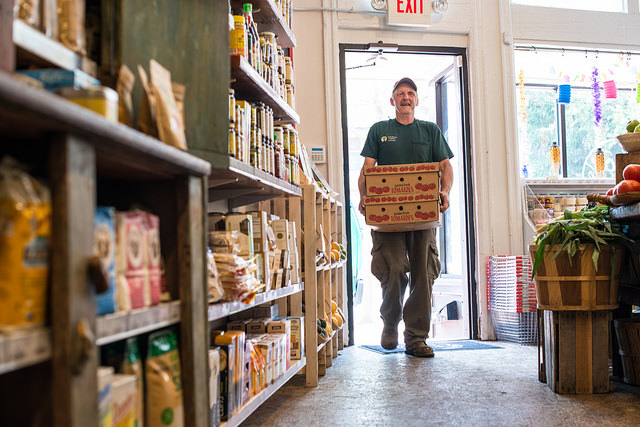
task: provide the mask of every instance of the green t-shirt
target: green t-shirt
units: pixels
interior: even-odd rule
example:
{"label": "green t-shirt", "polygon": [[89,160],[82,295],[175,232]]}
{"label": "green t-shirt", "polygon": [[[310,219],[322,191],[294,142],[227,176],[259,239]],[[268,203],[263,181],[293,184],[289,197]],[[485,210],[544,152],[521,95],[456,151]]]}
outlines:
{"label": "green t-shirt", "polygon": [[403,164],[437,162],[452,158],[453,154],[439,128],[435,123],[416,119],[410,125],[403,125],[395,119],[378,122],[371,126],[365,144],[361,153],[362,156],[376,159],[378,165]]}

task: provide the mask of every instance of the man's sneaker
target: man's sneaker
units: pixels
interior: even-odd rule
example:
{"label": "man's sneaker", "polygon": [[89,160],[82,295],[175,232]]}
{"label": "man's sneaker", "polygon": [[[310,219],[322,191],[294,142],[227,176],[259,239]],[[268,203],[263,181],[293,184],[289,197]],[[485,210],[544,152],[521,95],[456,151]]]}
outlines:
{"label": "man's sneaker", "polygon": [[420,341],[406,346],[405,353],[413,356],[418,357],[427,358],[434,357],[434,353],[433,349],[424,342]]}
{"label": "man's sneaker", "polygon": [[390,327],[384,326],[381,337],[381,345],[384,349],[388,350],[392,350],[396,348],[398,344],[398,336],[397,327]]}

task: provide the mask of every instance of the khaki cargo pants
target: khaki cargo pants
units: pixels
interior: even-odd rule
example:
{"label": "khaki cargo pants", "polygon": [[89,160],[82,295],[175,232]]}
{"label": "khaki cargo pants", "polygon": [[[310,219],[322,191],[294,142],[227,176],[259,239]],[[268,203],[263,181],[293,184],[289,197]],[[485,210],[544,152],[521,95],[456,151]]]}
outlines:
{"label": "khaki cargo pants", "polygon": [[[431,299],[434,280],[439,276],[441,267],[436,242],[436,229],[390,233],[372,231],[372,238],[373,242],[371,272],[381,283],[383,300],[380,310],[385,326],[396,327],[402,319],[405,324],[404,340],[406,346],[419,341],[424,342],[428,337],[430,329],[431,313]],[[404,293],[409,282],[409,296],[403,308]]]}

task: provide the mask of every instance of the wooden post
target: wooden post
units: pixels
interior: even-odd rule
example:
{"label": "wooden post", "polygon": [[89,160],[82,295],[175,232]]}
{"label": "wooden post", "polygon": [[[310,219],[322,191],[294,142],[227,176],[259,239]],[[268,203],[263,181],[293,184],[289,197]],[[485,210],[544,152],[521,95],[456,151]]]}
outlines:
{"label": "wooden post", "polygon": [[318,343],[316,321],[318,312],[316,302],[317,277],[315,261],[316,241],[316,194],[314,184],[303,185],[304,241],[304,252],[305,256],[304,269],[305,291],[304,289],[305,303],[305,335],[306,357],[306,385],[316,387],[318,384],[318,354],[317,347]]}
{"label": "wooden post", "polygon": [[10,73],[14,72],[15,68],[15,49],[13,41],[13,12],[14,0],[0,0],[0,71],[4,71]]}
{"label": "wooden post", "polygon": [[51,319],[53,348],[52,367],[54,388],[52,392],[53,414],[52,425],[62,427],[95,425],[98,415],[97,378],[97,351],[94,338],[87,341],[93,351],[81,356],[77,345],[82,336],[78,330],[80,323],[95,336],[95,322],[96,310],[94,292],[87,276],[87,261],[93,250],[93,237],[96,181],[95,152],[92,146],[71,135],[59,135],[54,138],[49,159],[49,174],[52,197],[51,282]]}
{"label": "wooden post", "polygon": [[[288,216],[291,221],[295,221],[296,235],[296,243],[297,247],[299,264],[298,269],[298,277],[302,278],[302,270],[301,265],[303,254],[302,252],[303,248],[302,239],[303,241],[302,222],[301,201],[300,197],[294,196],[288,197]],[[289,306],[290,315],[295,316],[303,316],[302,307],[302,293],[293,294],[289,299]]]}
{"label": "wooden post", "polygon": [[209,426],[208,367],[208,355],[209,341],[207,311],[206,264],[202,254],[206,253],[205,229],[206,213],[203,207],[207,206],[206,178],[190,177],[181,177],[176,186],[178,218],[178,275],[181,303],[181,355],[185,426]]}

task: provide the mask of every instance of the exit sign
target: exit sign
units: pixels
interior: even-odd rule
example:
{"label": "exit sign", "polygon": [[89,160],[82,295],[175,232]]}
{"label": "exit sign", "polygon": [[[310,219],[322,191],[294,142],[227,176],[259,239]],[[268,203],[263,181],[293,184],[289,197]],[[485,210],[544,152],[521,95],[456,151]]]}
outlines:
{"label": "exit sign", "polygon": [[387,24],[390,25],[417,26],[428,27],[431,23],[431,0],[387,0]]}

